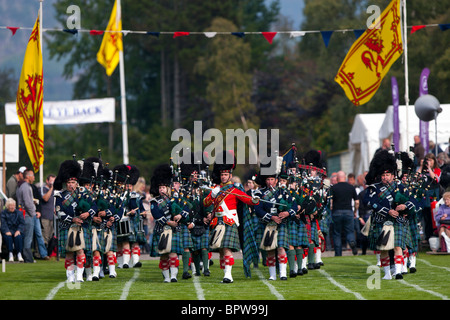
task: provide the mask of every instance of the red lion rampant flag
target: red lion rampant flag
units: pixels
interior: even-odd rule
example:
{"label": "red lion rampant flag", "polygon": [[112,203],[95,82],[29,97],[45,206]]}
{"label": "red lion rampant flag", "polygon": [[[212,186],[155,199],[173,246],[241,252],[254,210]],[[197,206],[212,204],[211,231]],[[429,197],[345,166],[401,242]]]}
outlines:
{"label": "red lion rampant flag", "polygon": [[26,50],[17,92],[16,102],[16,106],[22,134],[27,151],[35,173],[39,170],[40,165],[44,162],[44,136],[43,113],[43,67],[40,38],[40,22],[38,13],[38,17],[32,31]]}
{"label": "red lion rampant flag", "polygon": [[354,43],[347,54],[335,78],[335,80],[343,89],[347,97],[354,105],[359,106],[369,101],[378,89],[383,78],[388,72],[393,63],[400,57],[403,52],[403,48],[401,36],[400,9],[400,5],[399,0],[393,0],[380,16]]}

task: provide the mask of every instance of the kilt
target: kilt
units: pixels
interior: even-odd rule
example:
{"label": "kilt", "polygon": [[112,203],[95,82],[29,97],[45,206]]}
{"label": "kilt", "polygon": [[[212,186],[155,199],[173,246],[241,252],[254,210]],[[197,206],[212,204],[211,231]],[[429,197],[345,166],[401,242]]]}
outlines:
{"label": "kilt", "polygon": [[298,240],[299,246],[305,247],[309,247],[309,240],[308,233],[306,225],[303,221],[300,221],[299,225],[297,225],[298,231]]}
{"label": "kilt", "polygon": [[[403,250],[407,248],[412,248],[412,243],[408,223],[404,224],[395,221],[393,227],[394,225],[394,247],[401,247]],[[383,223],[372,223],[370,228],[368,237],[369,241],[369,249],[377,251],[378,250],[377,245],[377,240],[382,231],[383,227]]]}
{"label": "kilt", "polygon": [[288,223],[288,242],[290,246],[296,247],[300,246],[299,231],[299,225],[293,220],[289,220]]}
{"label": "kilt", "polygon": [[205,232],[201,235],[200,236],[196,236],[191,234],[192,241],[193,245],[193,249],[191,250],[195,251],[200,250],[204,248],[208,249],[209,247],[209,234],[208,229],[205,228]]}
{"label": "kilt", "polygon": [[192,249],[194,245],[193,246],[193,242],[191,234],[186,224],[181,224],[181,238],[182,248],[184,249],[189,248],[187,249]]}
{"label": "kilt", "polygon": [[[225,224],[225,232],[224,234],[222,243],[220,248],[227,248],[231,250],[233,252],[237,252],[241,249],[240,246],[238,228],[236,224],[231,225]],[[218,249],[209,249],[211,253],[212,252],[217,252],[220,250]],[[223,222],[223,217],[218,217],[218,225],[222,220]]]}
{"label": "kilt", "polygon": [[[289,239],[288,232],[289,234],[288,226],[289,222],[287,223],[282,223],[277,226],[278,235],[277,236],[277,247],[279,248],[284,247],[282,248],[288,249],[289,247]],[[266,223],[260,222],[260,229],[259,227],[258,232],[256,235],[256,242],[259,248],[264,234]]]}
{"label": "kilt", "polygon": [[[83,250],[85,254],[86,258],[86,261],[91,261],[92,259],[92,236],[90,227],[84,228],[86,227],[82,227],[84,237],[85,247]],[[59,252],[60,256],[64,258],[66,255],[66,245],[68,234],[69,228],[66,229],[60,228],[59,232],[58,247]]]}
{"label": "kilt", "polygon": [[419,249],[420,235],[418,228],[418,224],[419,220],[417,214],[413,214],[408,221],[409,228],[411,240],[411,252],[415,252],[417,253]]}
{"label": "kilt", "polygon": [[317,248],[319,245],[319,236],[318,231],[317,224],[315,220],[312,220],[311,223],[311,240],[315,245]]}
{"label": "kilt", "polygon": [[[182,236],[181,231],[176,231],[177,229],[172,228],[172,240],[171,253],[177,253],[178,255],[182,255],[184,251],[182,245]],[[153,234],[151,248],[150,256],[153,257],[157,257],[161,256],[158,252],[158,246],[161,235],[162,232],[158,233],[159,232],[154,232]]]}

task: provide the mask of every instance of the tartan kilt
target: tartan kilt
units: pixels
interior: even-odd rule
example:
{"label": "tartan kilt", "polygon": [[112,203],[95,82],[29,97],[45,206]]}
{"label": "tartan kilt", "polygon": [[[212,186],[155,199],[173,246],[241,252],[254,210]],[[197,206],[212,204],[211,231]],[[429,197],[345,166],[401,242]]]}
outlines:
{"label": "tartan kilt", "polygon": [[288,223],[288,241],[290,246],[296,247],[300,246],[299,231],[299,225],[293,220],[289,220]]}
{"label": "tartan kilt", "polygon": [[[394,225],[394,247],[401,247],[403,250],[407,248],[411,248],[412,244],[411,237],[408,224],[399,223],[395,221],[393,227]],[[370,228],[368,237],[369,239],[369,249],[377,251],[378,250],[377,245],[377,240],[382,231],[383,227],[383,223],[372,223]]]}
{"label": "tartan kilt", "polygon": [[309,247],[309,242],[307,229],[305,224],[301,221],[300,222],[297,226],[298,230],[298,242],[299,246],[305,247]]}
{"label": "tartan kilt", "polygon": [[[224,234],[222,243],[220,248],[227,248],[231,250],[233,252],[237,252],[241,249],[240,246],[238,228],[236,224],[230,225],[224,223],[225,227],[225,232]],[[210,253],[211,252],[218,252],[219,250],[220,249],[215,249],[213,250],[209,248]],[[218,225],[222,220],[223,222],[223,217],[218,217]]]}
{"label": "tartan kilt", "polygon": [[420,235],[418,228],[418,218],[416,214],[414,214],[414,216],[409,219],[408,222],[411,240],[411,251],[414,252],[418,252],[419,249]]}
{"label": "tartan kilt", "polygon": [[192,237],[187,225],[183,224],[181,226],[181,237],[182,245],[183,249],[187,249],[185,248],[191,249],[194,247]]}
{"label": "tartan kilt", "polygon": [[205,228],[205,232],[201,235],[199,236],[195,236],[191,234],[191,236],[193,244],[193,249],[191,250],[195,251],[200,250],[204,248],[209,249],[209,233],[208,229]]}
{"label": "tartan kilt", "polygon": [[311,241],[314,242],[315,246],[318,247],[319,245],[319,237],[317,225],[315,220],[311,221]]}
{"label": "tartan kilt", "polygon": [[[176,231],[176,229],[172,228],[172,240],[171,253],[177,253],[178,255],[182,255],[184,251],[182,245],[182,236],[181,231]],[[155,232],[153,234],[151,248],[150,256],[153,257],[158,257],[162,256],[158,253],[158,246],[159,242],[162,232],[159,233]]]}
{"label": "tartan kilt", "polygon": [[[92,259],[92,236],[90,226],[88,228],[82,227],[84,237],[85,247],[83,250],[86,257],[86,261],[91,261]],[[58,249],[60,256],[60,257],[65,258],[66,254],[66,245],[68,234],[69,228],[65,229],[64,229],[60,227],[59,234],[58,245]]]}

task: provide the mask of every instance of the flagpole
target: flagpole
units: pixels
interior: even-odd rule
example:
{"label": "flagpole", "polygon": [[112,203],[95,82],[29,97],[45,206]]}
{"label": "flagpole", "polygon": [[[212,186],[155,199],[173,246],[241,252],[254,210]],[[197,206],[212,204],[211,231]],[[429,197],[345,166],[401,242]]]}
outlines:
{"label": "flagpole", "polygon": [[[126,102],[125,79],[124,66],[124,62],[123,51],[119,49],[119,57],[120,79],[121,101],[121,107],[122,129],[123,151],[123,160],[124,164],[129,164],[128,149],[128,142],[127,125]],[[121,18],[121,1],[117,0],[117,16]]]}
{"label": "flagpole", "polygon": [[[39,20],[40,24],[39,28],[40,34],[39,33],[40,45],[40,49],[42,58],[43,60],[42,44],[43,40],[42,37],[43,29],[42,31],[43,21],[42,22],[43,14],[43,1],[45,0],[38,0],[40,1]],[[43,163],[40,165],[39,176],[41,188],[41,194],[43,191]],[[44,79],[42,79],[42,87],[44,84]],[[42,154],[42,157],[44,157],[44,154]],[[43,78],[43,73],[42,76]]]}
{"label": "flagpole", "polygon": [[407,23],[406,19],[407,15],[406,4],[406,0],[402,0],[403,6],[403,44],[404,54],[405,76],[405,95],[406,117],[406,140],[405,145],[409,144],[409,110],[409,97],[408,66],[407,43]]}

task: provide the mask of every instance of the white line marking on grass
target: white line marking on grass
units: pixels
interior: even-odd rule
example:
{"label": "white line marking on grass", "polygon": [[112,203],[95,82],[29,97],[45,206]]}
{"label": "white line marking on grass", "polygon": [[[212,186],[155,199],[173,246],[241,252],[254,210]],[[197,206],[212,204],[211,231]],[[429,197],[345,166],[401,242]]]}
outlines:
{"label": "white line marking on grass", "polygon": [[278,300],[285,300],[285,298],[277,291],[275,287],[266,280],[260,270],[254,270],[258,275],[258,276],[264,284],[268,287],[272,294],[276,296]]}
{"label": "white line marking on grass", "polygon": [[422,259],[417,259],[417,260],[426,264],[431,267],[445,269],[443,270],[450,271],[450,268],[446,267],[438,266],[432,264],[426,260]]}
{"label": "white line marking on grass", "polygon": [[47,296],[45,300],[52,300],[59,290],[60,289],[65,286],[66,282],[67,281],[62,281],[64,282],[60,282],[57,286],[53,288]]}
{"label": "white line marking on grass", "polygon": [[193,278],[194,287],[195,287],[198,300],[205,300],[204,293],[199,280],[199,277],[194,275]]}
{"label": "white line marking on grass", "polygon": [[424,289],[421,287],[417,285],[413,284],[411,284],[402,279],[398,281],[404,284],[412,287],[419,291],[427,292],[428,293],[438,297],[444,300],[448,300],[450,299],[446,296],[436,292],[429,290]]}
{"label": "white line marking on grass", "polygon": [[336,286],[338,287],[345,292],[353,294],[358,300],[366,300],[362,295],[356,292],[354,292],[347,288],[343,285],[334,280],[327,272],[322,269],[317,270],[327,278],[327,279]]}
{"label": "white line marking on grass", "polygon": [[139,269],[136,269],[134,274],[132,278],[126,283],[122,292],[122,294],[119,300],[126,300],[130,290],[131,286],[138,277],[139,275]]}

